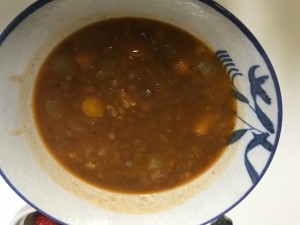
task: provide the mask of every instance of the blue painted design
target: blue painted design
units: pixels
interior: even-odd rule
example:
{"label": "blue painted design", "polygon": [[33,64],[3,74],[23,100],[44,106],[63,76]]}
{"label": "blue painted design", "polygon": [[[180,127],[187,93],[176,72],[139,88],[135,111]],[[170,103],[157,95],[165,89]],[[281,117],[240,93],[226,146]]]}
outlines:
{"label": "blue painted design", "polygon": [[230,144],[232,144],[236,142],[241,138],[242,138],[242,136],[250,129],[242,129],[234,131],[231,135],[230,142]]}
{"label": "blue painted design", "polygon": [[258,120],[265,129],[265,131],[260,130],[250,124],[237,114],[238,119],[247,125],[248,128],[236,130],[232,132],[229,144],[233,144],[240,140],[247,132],[251,132],[253,137],[248,144],[245,150],[244,158],[245,166],[252,181],[254,184],[258,180],[260,176],[248,158],[248,154],[251,150],[260,145],[268,151],[272,152],[274,146],[267,140],[270,135],[275,133],[275,131],[273,123],[266,113],[262,109],[258,102],[259,97],[265,104],[270,105],[272,104],[272,100],[262,86],[270,77],[267,75],[261,75],[257,76],[256,71],[261,66],[257,65],[252,65],[248,71],[248,77],[250,85],[250,92],[251,96],[247,96],[239,91],[235,84],[235,79],[239,76],[243,76],[243,73],[238,70],[235,65],[233,60],[225,49],[216,51],[216,55],[220,61],[224,66],[228,72],[232,85],[234,95],[236,99],[245,104],[256,114]]}

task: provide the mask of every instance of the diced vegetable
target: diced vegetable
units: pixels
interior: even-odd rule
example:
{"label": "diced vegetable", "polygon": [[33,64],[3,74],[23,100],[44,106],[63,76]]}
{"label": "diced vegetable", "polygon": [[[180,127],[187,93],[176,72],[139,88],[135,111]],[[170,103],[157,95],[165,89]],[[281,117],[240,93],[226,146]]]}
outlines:
{"label": "diced vegetable", "polygon": [[83,112],[86,116],[95,118],[102,117],[104,112],[104,107],[102,103],[98,98],[92,97],[87,97],[82,103],[82,110]]}
{"label": "diced vegetable", "polygon": [[96,164],[95,163],[90,161],[91,162],[86,162],[84,165],[85,168],[87,169],[92,170],[96,168]]}
{"label": "diced vegetable", "polygon": [[188,72],[190,67],[189,63],[185,60],[183,59],[179,59],[175,61],[174,66],[175,71],[180,74],[184,74]]}
{"label": "diced vegetable", "polygon": [[161,169],[165,166],[163,162],[161,160],[155,159],[151,159],[149,165],[148,164],[148,169]]}
{"label": "diced vegetable", "polygon": [[136,102],[123,90],[119,92],[120,99],[122,103],[123,107],[127,109],[136,105]]}
{"label": "diced vegetable", "polygon": [[77,53],[76,53],[74,57],[76,62],[79,64],[82,69],[92,68],[91,67],[93,66],[94,60],[94,56],[91,54],[87,52],[79,52]]}
{"label": "diced vegetable", "polygon": [[195,157],[199,158],[202,154],[202,149],[201,149],[194,145],[195,146],[192,146],[191,152],[191,156],[194,157]]}
{"label": "diced vegetable", "polygon": [[206,116],[200,119],[195,125],[193,129],[194,133],[195,133],[200,136],[206,134],[209,128],[213,123],[214,121],[212,116],[210,115],[206,115]]}
{"label": "diced vegetable", "polygon": [[62,55],[63,56],[58,57],[54,60],[53,61],[51,65],[52,65],[52,69],[55,74],[64,75],[68,74],[68,75],[73,72],[70,61],[72,61],[68,59],[68,58]]}
{"label": "diced vegetable", "polygon": [[48,113],[49,114],[51,118],[56,119],[56,120],[61,118],[61,114],[59,108],[58,102],[55,100],[47,100],[45,103],[45,108]]}

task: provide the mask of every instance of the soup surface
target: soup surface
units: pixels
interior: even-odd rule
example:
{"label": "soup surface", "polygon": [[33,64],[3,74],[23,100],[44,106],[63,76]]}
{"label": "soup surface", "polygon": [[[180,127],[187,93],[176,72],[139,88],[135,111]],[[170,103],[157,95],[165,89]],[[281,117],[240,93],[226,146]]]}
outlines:
{"label": "soup surface", "polygon": [[227,73],[212,51],[202,42],[188,33],[171,25],[156,21],[138,18],[123,18],[103,21],[88,26],[72,34],[54,49],[41,68],[36,82],[33,102],[35,118],[40,134],[45,144],[54,157],[68,170],[85,181],[102,188],[114,191],[130,193],[152,193],[172,188],[187,182],[204,172],[222,155],[235,122],[236,105]]}

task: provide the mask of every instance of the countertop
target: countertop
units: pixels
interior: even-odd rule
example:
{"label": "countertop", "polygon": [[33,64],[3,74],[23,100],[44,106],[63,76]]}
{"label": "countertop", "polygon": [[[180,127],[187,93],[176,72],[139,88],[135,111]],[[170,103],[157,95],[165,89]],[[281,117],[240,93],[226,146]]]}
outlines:
{"label": "countertop", "polygon": [[[248,1],[218,0],[218,2],[230,11],[244,23],[256,37],[267,53],[272,63],[277,75],[281,89],[283,104],[283,124],[280,141],[274,159],[265,175],[258,185],[247,198],[227,214],[233,221],[235,225],[269,225],[300,224],[300,212],[299,208],[300,196],[300,152],[298,148],[297,142],[300,138],[300,132],[298,128],[300,127],[300,109],[299,105],[300,99],[300,31],[299,27],[300,15],[300,1],[290,0],[254,0]],[[0,176],[0,225],[8,225],[18,210],[26,204],[18,195],[14,193]],[[26,7],[34,1],[32,0],[0,0],[0,33],[5,28],[12,19]]]}

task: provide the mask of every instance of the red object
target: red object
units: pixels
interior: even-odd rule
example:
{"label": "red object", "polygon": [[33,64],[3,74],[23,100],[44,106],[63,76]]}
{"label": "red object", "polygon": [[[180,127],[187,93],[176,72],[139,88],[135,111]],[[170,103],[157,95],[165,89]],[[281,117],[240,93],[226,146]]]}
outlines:
{"label": "red object", "polygon": [[59,225],[58,223],[41,214],[36,218],[35,223],[37,225]]}

